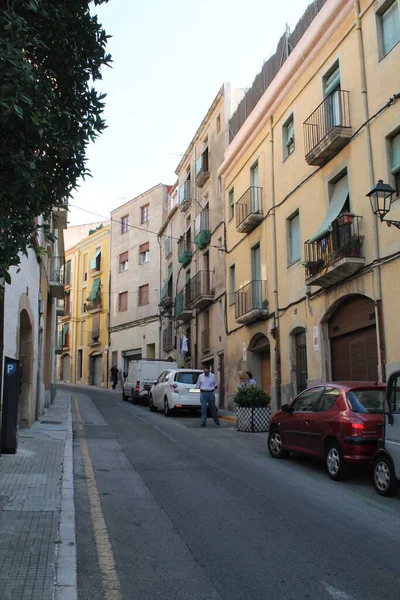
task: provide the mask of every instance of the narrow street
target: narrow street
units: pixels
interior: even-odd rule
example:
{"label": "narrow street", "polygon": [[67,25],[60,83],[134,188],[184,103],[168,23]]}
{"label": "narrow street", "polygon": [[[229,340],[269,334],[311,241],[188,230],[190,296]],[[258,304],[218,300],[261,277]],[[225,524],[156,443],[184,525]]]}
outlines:
{"label": "narrow street", "polygon": [[[266,434],[243,434],[236,432],[233,423],[224,420],[217,429],[210,419],[206,429],[200,428],[200,420],[182,414],[169,419],[144,407],[124,403],[116,393],[73,386],[60,386],[73,395],[74,419],[74,461],[78,559],[78,588],[80,600],[155,600],[259,600],[302,599],[329,600],[399,600],[400,580],[398,534],[400,530],[400,499],[381,499],[373,489],[368,471],[358,472],[346,483],[334,483],[325,473],[323,464],[297,457],[284,461],[273,460],[267,453]],[[97,492],[110,543],[107,569],[97,563],[99,537],[93,527],[90,507]],[[88,459],[93,466],[96,481],[87,483]],[[107,553],[106,544],[100,552]]]}

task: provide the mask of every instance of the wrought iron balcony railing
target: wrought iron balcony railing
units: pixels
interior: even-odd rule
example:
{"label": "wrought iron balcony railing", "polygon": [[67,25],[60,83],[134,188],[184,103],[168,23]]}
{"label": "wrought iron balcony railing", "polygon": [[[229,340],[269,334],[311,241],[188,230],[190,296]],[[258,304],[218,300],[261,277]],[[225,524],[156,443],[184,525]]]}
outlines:
{"label": "wrought iron balcony railing", "polygon": [[210,212],[208,209],[204,209],[195,219],[195,236],[194,241],[198,249],[203,249],[209,244],[211,240],[210,219]]}
{"label": "wrought iron balcony railing", "polygon": [[182,237],[178,242],[178,262],[182,264],[183,266],[187,266],[191,261],[193,252],[191,240],[186,236]]}
{"label": "wrought iron balcony railing", "polygon": [[100,328],[95,328],[88,332],[88,345],[91,346],[100,344]]}
{"label": "wrought iron balcony railing", "polygon": [[212,302],[214,298],[214,290],[212,284],[212,274],[210,271],[202,270],[197,273],[190,281],[190,295],[188,299],[188,304],[190,308],[203,308]]}
{"label": "wrought iron balcony railing", "polygon": [[308,164],[313,165],[321,166],[325,164],[347,144],[352,134],[351,130],[350,111],[350,92],[338,89],[328,95],[307,119],[304,123],[304,135],[306,160]]}
{"label": "wrought iron balcony railing", "polygon": [[263,280],[252,280],[247,284],[238,289],[235,293],[235,317],[238,322],[243,323],[250,323],[266,317],[269,313],[267,293],[267,281]]}
{"label": "wrought iron balcony railing", "polygon": [[102,296],[100,295],[93,300],[88,300],[86,303],[86,311],[90,313],[91,312],[98,311],[102,310]]}
{"label": "wrought iron balcony railing", "polygon": [[236,203],[235,207],[236,219],[236,225],[237,231],[244,233],[248,233],[254,229],[263,219],[262,196],[262,188],[251,186],[246,191]]}
{"label": "wrought iron balcony railing", "polygon": [[190,319],[192,315],[192,309],[188,305],[188,299],[190,296],[190,282],[188,282],[180,292],[176,295],[175,300],[175,319],[183,321]]}
{"label": "wrought iron balcony railing", "polygon": [[362,248],[364,236],[360,234],[360,225],[362,217],[351,214],[342,214],[332,223],[330,232],[316,241],[305,243],[305,275],[306,283],[328,287],[355,273],[364,264],[365,259],[362,255]]}
{"label": "wrought iron balcony railing", "polygon": [[196,184],[200,187],[203,186],[210,176],[209,159],[209,153],[207,147],[201,155],[196,162],[195,167]]}
{"label": "wrought iron balcony railing", "polygon": [[190,180],[186,180],[181,186],[179,189],[179,204],[181,211],[185,210],[190,206],[192,198],[191,197],[191,182]]}

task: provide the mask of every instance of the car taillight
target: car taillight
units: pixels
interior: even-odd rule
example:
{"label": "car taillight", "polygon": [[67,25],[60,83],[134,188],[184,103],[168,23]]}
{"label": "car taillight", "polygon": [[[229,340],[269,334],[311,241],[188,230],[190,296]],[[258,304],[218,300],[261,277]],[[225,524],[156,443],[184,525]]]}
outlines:
{"label": "car taillight", "polygon": [[351,423],[351,428],[355,430],[365,430],[365,425],[364,423],[360,423],[355,422]]}
{"label": "car taillight", "polygon": [[140,381],[137,381],[136,384],[136,391],[139,392],[140,390]]}
{"label": "car taillight", "polygon": [[175,384],[171,384],[171,387],[172,391],[177,393],[178,391],[178,385],[174,383]]}

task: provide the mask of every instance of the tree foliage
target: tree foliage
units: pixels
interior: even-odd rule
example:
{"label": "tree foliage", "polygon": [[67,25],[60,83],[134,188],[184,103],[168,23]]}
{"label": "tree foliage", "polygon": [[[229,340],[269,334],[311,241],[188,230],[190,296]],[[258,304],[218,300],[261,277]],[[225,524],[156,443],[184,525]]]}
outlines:
{"label": "tree foliage", "polygon": [[[9,279],[7,271],[10,266],[19,264],[19,253],[25,253],[29,247],[33,247],[36,230],[35,217],[42,214],[48,221],[54,207],[63,207],[81,178],[89,174],[86,164],[86,152],[89,141],[94,140],[106,127],[103,117],[104,97],[93,86],[95,81],[101,79],[101,68],[112,60],[106,50],[108,37],[95,15],[90,13],[90,0],[0,0],[0,128],[1,132],[0,155],[0,276]],[[94,0],[94,5],[101,5],[109,0]]]}

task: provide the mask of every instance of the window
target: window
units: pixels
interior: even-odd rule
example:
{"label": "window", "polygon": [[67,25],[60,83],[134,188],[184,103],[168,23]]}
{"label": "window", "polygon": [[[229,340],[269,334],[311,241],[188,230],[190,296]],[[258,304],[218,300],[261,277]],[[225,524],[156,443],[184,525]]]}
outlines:
{"label": "window", "polygon": [[121,218],[121,234],[124,234],[128,232],[129,224],[129,215],[127,215],[122,217]]}
{"label": "window", "polygon": [[139,305],[145,305],[149,303],[149,286],[147,283],[146,285],[140,286],[139,289]]}
{"label": "window", "polygon": [[233,219],[235,211],[234,200],[234,188],[232,188],[229,192],[229,220]]}
{"label": "window", "polygon": [[121,312],[126,311],[128,308],[128,292],[126,291],[121,293],[118,296],[118,311]]}
{"label": "window", "polygon": [[139,263],[142,264],[149,262],[150,258],[149,245],[149,241],[145,243],[140,245],[139,248]]}
{"label": "window", "polygon": [[86,282],[87,281],[88,273],[88,253],[84,254],[82,261],[82,278],[83,282]]}
{"label": "window", "polygon": [[299,212],[297,212],[288,219],[288,261],[289,265],[290,265],[298,261],[301,257],[300,230],[300,225]]}
{"label": "window", "polygon": [[[394,0],[379,16],[381,23],[381,32],[382,42],[381,47],[382,55],[385,56],[400,40],[400,8],[398,0]],[[387,3],[383,6],[386,7]]]}
{"label": "window", "polygon": [[337,60],[323,78],[324,98],[330,97],[326,101],[325,118],[326,122],[325,126],[329,129],[340,125],[343,119],[343,113],[341,105],[340,89],[341,87],[339,62]]}
{"label": "window", "polygon": [[65,284],[67,285],[71,285],[71,261],[69,260],[66,264],[66,275]]}
{"label": "window", "polygon": [[347,398],[353,411],[355,412],[367,414],[378,414],[384,412],[385,394],[385,390],[378,390],[371,389],[367,390],[352,390],[347,393]]}
{"label": "window", "polygon": [[216,119],[216,130],[217,134],[219,134],[221,130],[221,118],[219,114]]}
{"label": "window", "polygon": [[125,252],[119,255],[119,271],[120,273],[126,271],[128,268],[128,251]]}
{"label": "window", "polygon": [[315,409],[317,413],[318,412],[325,412],[331,409],[334,405],[340,396],[340,391],[336,388],[327,387],[324,392],[320,398],[318,403]]}
{"label": "window", "polygon": [[149,221],[149,214],[150,206],[148,203],[140,208],[140,223],[143,224]]}
{"label": "window", "polygon": [[392,138],[391,143],[391,154],[392,158],[391,163],[391,172],[393,175],[395,180],[395,184],[396,196],[400,198],[400,132]]}
{"label": "window", "polygon": [[229,271],[229,305],[231,305],[235,304],[236,281],[236,272],[235,265],[231,265]]}
{"label": "window", "polygon": [[290,155],[294,152],[295,146],[294,118],[292,114],[283,126],[283,154],[284,160]]}
{"label": "window", "polygon": [[324,387],[319,387],[317,388],[313,388],[304,392],[292,403],[291,408],[293,412],[316,412],[318,402],[324,391]]}
{"label": "window", "polygon": [[101,247],[97,247],[95,251],[94,257],[90,260],[90,269],[91,273],[96,273],[100,271],[101,269]]}

